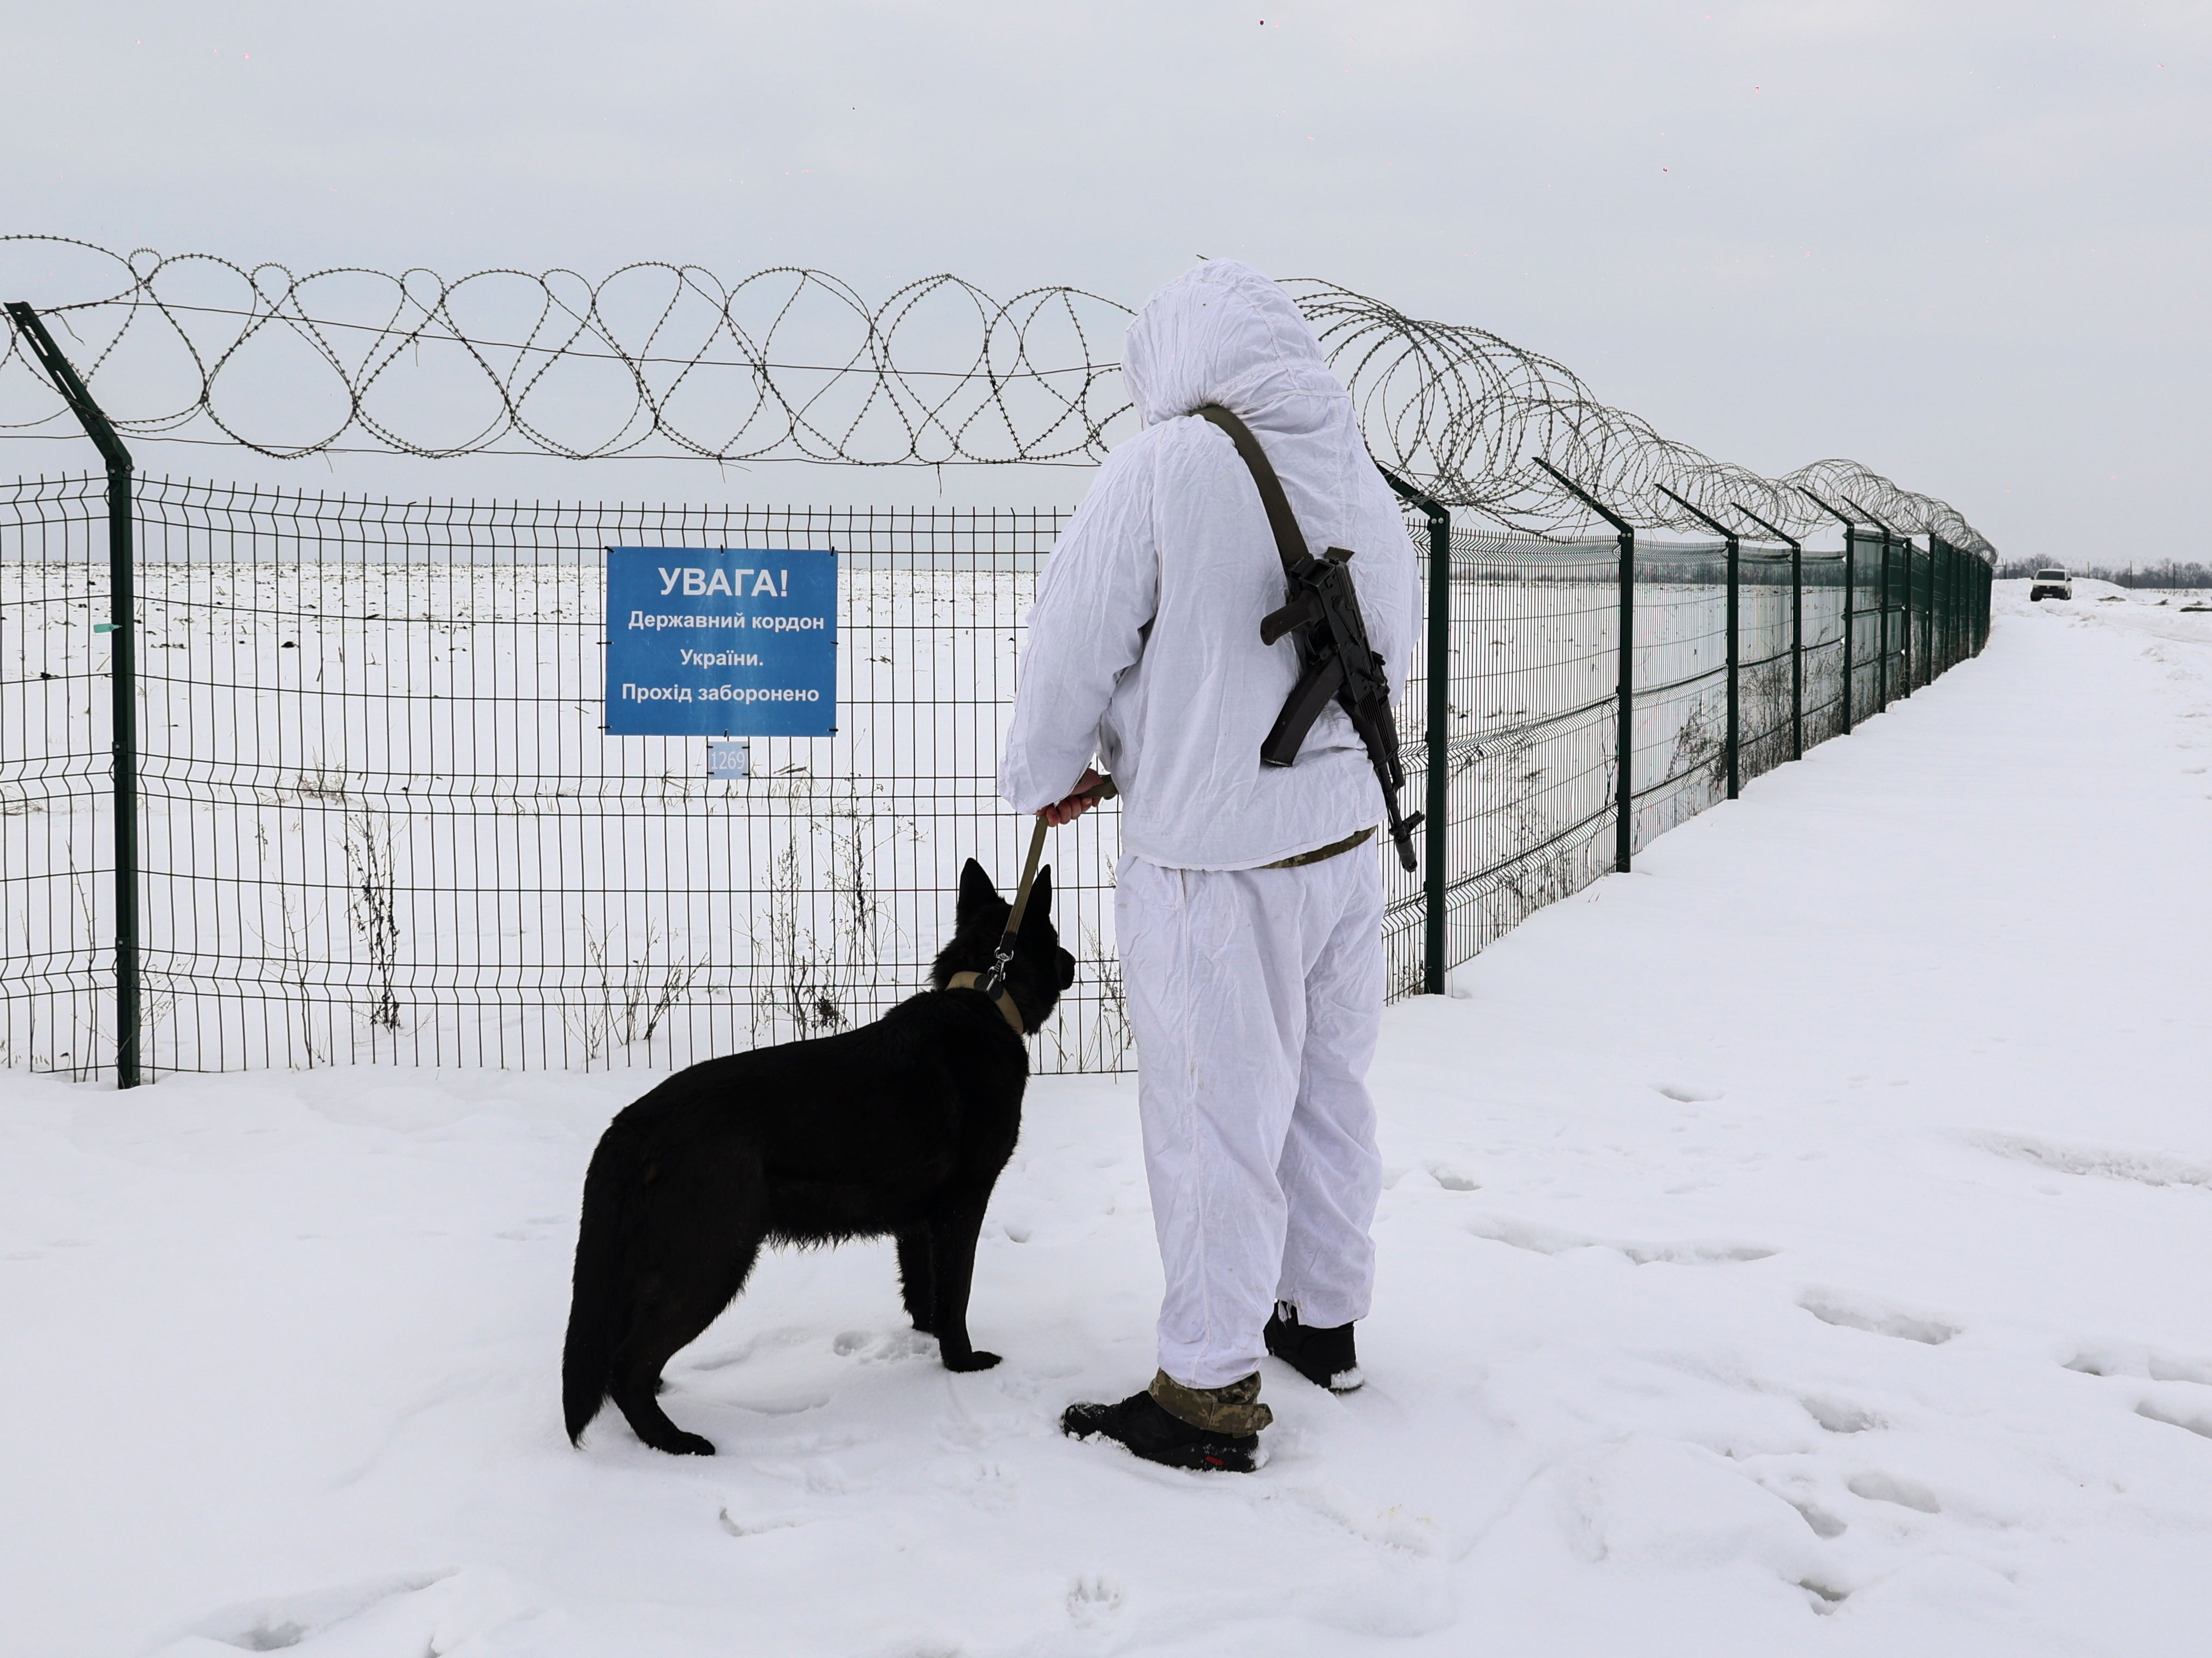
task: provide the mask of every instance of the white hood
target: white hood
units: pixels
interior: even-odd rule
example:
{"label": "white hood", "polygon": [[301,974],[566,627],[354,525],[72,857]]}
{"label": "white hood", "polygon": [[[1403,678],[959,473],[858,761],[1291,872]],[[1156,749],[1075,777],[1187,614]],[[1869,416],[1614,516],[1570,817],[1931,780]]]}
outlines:
{"label": "white hood", "polygon": [[1401,689],[1419,608],[1413,550],[1392,496],[1367,456],[1346,392],[1327,365],[1313,332],[1281,288],[1248,264],[1216,260],[1184,273],[1149,300],[1127,332],[1123,377],[1145,428],[1111,454],[1048,561],[1034,608],[1000,781],[1005,799],[1027,812],[1064,797],[1094,756],[1120,783],[1124,847],[1164,866],[1221,869],[1254,866],[1328,844],[1382,817],[1382,795],[1347,717],[1333,706],[1314,726],[1293,768],[1262,768],[1257,752],[1297,676],[1296,646],[1261,644],[1259,618],[1284,602],[1285,572],[1254,482],[1226,434],[1191,412],[1216,402],[1246,421],[1270,459],[1311,551],[1346,546],[1370,637],[1395,689]]}
{"label": "white hood", "polygon": [[1291,396],[1342,400],[1348,416],[1349,396],[1325,361],[1311,327],[1279,286],[1250,265],[1227,260],[1202,264],[1164,287],[1148,301],[1126,331],[1122,365],[1125,386],[1143,425],[1149,427],[1192,412],[1206,404],[1219,404],[1248,421]]}

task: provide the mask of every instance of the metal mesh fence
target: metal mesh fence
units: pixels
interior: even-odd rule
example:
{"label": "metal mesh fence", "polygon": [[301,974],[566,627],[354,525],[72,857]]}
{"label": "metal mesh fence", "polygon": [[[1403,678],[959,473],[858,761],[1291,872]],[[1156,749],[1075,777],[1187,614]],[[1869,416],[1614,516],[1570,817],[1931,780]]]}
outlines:
{"label": "metal mesh fence", "polygon": [[[1060,512],[392,503],[146,479],[137,491],[136,623],[142,1056],[148,1072],[366,1060],[524,1066],[664,1066],[869,1020],[918,987],[945,936],[963,858],[1010,878],[1025,836],[992,781],[1037,574],[1066,515]],[[1463,961],[1528,914],[1615,866],[1622,564],[1616,544],[1455,531],[1439,566],[1422,530],[1431,600],[1449,604],[1447,724],[1429,732],[1425,641],[1402,711],[1411,801],[1425,800],[1431,762],[1446,767],[1443,872],[1389,872],[1386,934],[1394,996],[1434,981],[1425,922],[1440,892],[1444,964]],[[0,489],[0,1061],[86,1074],[114,1062],[117,1039],[112,621],[105,481],[68,477]],[[1729,727],[1728,563],[1720,542],[1638,545],[1632,597],[1631,843],[1637,847],[1724,796],[1731,740],[1747,780],[1794,753],[1799,673],[1807,745],[1843,730],[1844,556],[1802,556],[1770,549],[1741,549],[1737,582],[1737,729]],[[839,556],[838,732],[831,738],[752,738],[750,778],[708,779],[702,738],[610,737],[603,730],[603,549],[612,546],[835,548]],[[1109,902],[1119,820],[1109,806],[1054,836],[1055,911],[1079,979],[1034,1052],[1040,1070],[1115,1070],[1131,1062]],[[1917,588],[1894,547],[1888,621],[1880,605],[1880,561],[1853,547],[1860,718],[1905,688],[1906,641],[1920,681],[1978,647],[1982,629],[1956,560],[1925,560]]]}
{"label": "metal mesh fence", "polygon": [[1747,783],[1795,756],[1796,635],[1793,622],[1798,600],[1791,557],[1785,550],[1747,547],[1740,550],[1739,659],[1741,711],[1741,780]]}
{"label": "metal mesh fence", "polygon": [[[139,489],[140,785],[147,1064],[155,1071],[376,1058],[491,1065],[661,1063],[865,1021],[915,987],[945,932],[961,858],[1008,871],[1021,837],[990,784],[1035,575],[1065,515],[1057,512],[853,511],[379,504],[150,481]],[[9,1054],[40,1064],[76,1066],[100,1048],[107,996],[94,917],[104,903],[107,758],[101,644],[87,619],[107,615],[100,485],[69,480],[15,488],[0,525],[0,581],[12,628],[4,641]],[[617,544],[836,548],[840,554],[840,730],[833,738],[753,738],[750,779],[708,780],[698,739],[603,735],[601,549]],[[1103,821],[1056,836],[1056,914],[1082,973],[1037,1054],[1048,1069],[1114,1069],[1125,1049],[1098,841]]]}
{"label": "metal mesh fence", "polygon": [[0,1059],[83,1074],[112,1059],[114,1029],[110,998],[114,841],[107,812],[111,764],[103,696],[106,652],[93,629],[110,613],[105,553],[105,481],[77,477],[9,491],[0,525],[0,994],[5,1011]]}
{"label": "metal mesh fence", "polygon": [[1804,671],[1805,742],[1808,748],[1846,731],[1846,560],[1841,553],[1820,556],[1808,555],[1803,558]]}
{"label": "metal mesh fence", "polygon": [[[1450,537],[1451,671],[1447,797],[1446,959],[1463,962],[1535,909],[1574,892],[1607,867],[1613,826],[1619,563],[1612,543],[1549,544],[1526,537],[1458,531]],[[1421,882],[1406,876],[1394,896],[1393,992],[1419,989],[1421,964],[1411,928],[1422,916]],[[1425,799],[1431,744],[1408,744],[1410,799]],[[1425,707],[1425,679],[1407,696],[1408,712]]]}
{"label": "metal mesh fence", "polygon": [[1634,582],[1634,685],[1632,762],[1632,850],[1724,797],[1726,788],[1727,685],[1727,580],[1723,546],[1718,543],[1656,545],[1639,542]]}

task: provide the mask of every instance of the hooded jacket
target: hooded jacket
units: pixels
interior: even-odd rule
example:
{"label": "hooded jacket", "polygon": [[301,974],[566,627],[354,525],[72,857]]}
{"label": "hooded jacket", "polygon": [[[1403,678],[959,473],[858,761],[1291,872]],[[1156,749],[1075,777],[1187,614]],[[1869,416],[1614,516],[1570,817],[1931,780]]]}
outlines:
{"label": "hooded jacket", "polygon": [[1209,403],[1225,406],[1249,426],[1278,474],[1311,552],[1346,547],[1370,642],[1383,661],[1395,701],[1401,698],[1419,604],[1415,554],[1394,498],[1367,454],[1346,390],[1326,364],[1316,336],[1285,292],[1250,265],[1215,260],[1185,273],[1152,296],[1127,331],[1122,374],[1143,429],[1109,455],[1045,565],[1020,664],[1013,718],[1000,771],[1000,794],[1016,810],[1030,814],[1069,794],[1094,757],[1118,782],[1124,849],[1165,867],[1228,870],[1258,866],[1337,841],[1382,819],[1382,792],[1350,719],[1333,702],[1313,726],[1291,768],[1263,767],[1258,755],[1297,677],[1295,642],[1261,643],[1261,618],[1285,602],[1285,573],[1255,484],[1226,433],[1191,412]]}

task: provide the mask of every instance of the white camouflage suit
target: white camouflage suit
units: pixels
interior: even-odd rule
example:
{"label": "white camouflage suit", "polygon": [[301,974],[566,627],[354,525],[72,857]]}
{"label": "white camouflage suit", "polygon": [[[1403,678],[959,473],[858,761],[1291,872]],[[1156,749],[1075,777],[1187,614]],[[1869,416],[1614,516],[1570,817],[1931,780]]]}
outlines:
{"label": "white camouflage suit", "polygon": [[1370,641],[1400,695],[1419,607],[1414,553],[1393,496],[1367,456],[1347,395],[1289,297],[1251,266],[1221,260],[1197,266],[1156,294],[1127,330],[1122,372],[1144,429],[1111,453],[1053,551],[1031,614],[1000,786],[1014,809],[1033,813],[1069,795],[1094,757],[1121,789],[1122,842],[1115,914],[1125,991],[1139,1054],[1140,1120],[1166,1289],[1158,1325],[1159,1368],[1186,1388],[1218,1388],[1256,1371],[1273,1301],[1293,1303],[1304,1326],[1331,1327],[1366,1315],[1374,1276],[1370,1225],[1381,1185],[1373,1106],[1364,1084],[1382,1005],[1381,837],[1329,859],[1292,868],[1262,867],[1340,841],[1382,818],[1379,785],[1348,717],[1333,703],[1313,726],[1292,768],[1262,767],[1258,752],[1297,677],[1297,646],[1260,642],[1261,618],[1285,602],[1283,566],[1253,478],[1225,433],[1190,411],[1217,402],[1245,421],[1272,461],[1312,552],[1346,547]]}

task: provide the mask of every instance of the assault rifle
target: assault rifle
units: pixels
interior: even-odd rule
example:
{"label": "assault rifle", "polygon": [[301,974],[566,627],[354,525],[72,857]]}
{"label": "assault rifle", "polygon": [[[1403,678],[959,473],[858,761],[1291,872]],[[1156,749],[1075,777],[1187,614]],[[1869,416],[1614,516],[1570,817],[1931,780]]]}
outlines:
{"label": "assault rifle", "polygon": [[1420,812],[1401,817],[1397,796],[1404,780],[1383,659],[1371,650],[1349,566],[1353,552],[1332,546],[1318,559],[1310,554],[1270,463],[1250,431],[1236,416],[1218,405],[1206,405],[1194,412],[1226,432],[1250,470],[1267,512],[1288,583],[1287,602],[1261,622],[1261,641],[1271,647],[1288,635],[1297,641],[1301,674],[1261,750],[1261,763],[1279,768],[1291,766],[1312,725],[1333,700],[1342,707],[1363,743],[1382,791],[1390,836],[1407,872],[1418,868],[1412,833],[1424,820]]}

